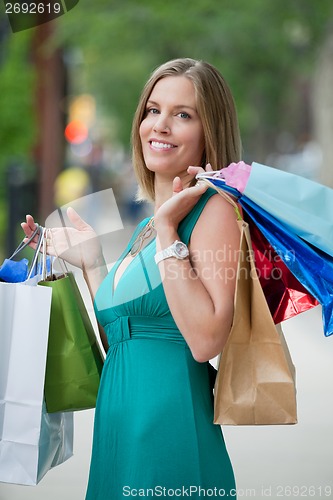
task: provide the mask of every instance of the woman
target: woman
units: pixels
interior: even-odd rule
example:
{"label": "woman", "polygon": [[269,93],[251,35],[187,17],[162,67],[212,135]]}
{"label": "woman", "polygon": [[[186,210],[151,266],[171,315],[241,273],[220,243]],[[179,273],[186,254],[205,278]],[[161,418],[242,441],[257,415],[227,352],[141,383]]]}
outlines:
{"label": "woman", "polygon": [[[47,252],[61,255],[71,263],[82,268],[93,299],[96,315],[102,331],[102,340],[107,352],[96,409],[91,467],[86,500],[117,500],[126,496],[174,496],[198,498],[205,493],[214,497],[235,496],[234,476],[220,427],[213,424],[212,386],[208,361],[220,353],[228,337],[232,321],[239,232],[232,207],[205,184],[195,183],[195,176],[206,165],[208,170],[220,168],[240,159],[240,140],[236,114],[231,94],[221,75],[210,64],[190,59],[178,59],[164,64],[154,72],[144,88],[133,122],[133,162],[140,189],[140,197],[154,202],[154,215],[139,224],[119,260],[108,274],[93,230],[71,208],[67,213],[75,228],[52,228]],[[35,227],[34,219],[27,215],[27,222],[22,224],[27,237]],[[68,250],[68,237],[74,249]]]}

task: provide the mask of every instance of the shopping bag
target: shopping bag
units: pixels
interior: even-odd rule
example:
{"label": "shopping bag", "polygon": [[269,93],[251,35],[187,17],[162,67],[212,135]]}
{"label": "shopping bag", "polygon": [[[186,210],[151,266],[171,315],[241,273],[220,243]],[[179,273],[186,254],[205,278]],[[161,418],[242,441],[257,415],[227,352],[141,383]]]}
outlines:
{"label": "shopping bag", "polygon": [[0,315],[1,319],[0,338],[0,481],[4,482],[28,485],[36,485],[49,469],[66,461],[73,453],[73,413],[48,415],[43,404],[44,380],[52,291],[46,288],[18,283],[0,283]]}
{"label": "shopping bag", "polygon": [[48,412],[53,412],[73,410],[81,410],[95,407],[97,395],[103,363],[103,357],[91,322],[75,279],[72,273],[68,272],[64,275],[54,274],[47,279],[39,282],[40,286],[52,289],[52,303],[45,380],[45,399]]}
{"label": "shopping bag", "polygon": [[259,207],[249,199],[241,198],[239,201],[246,212],[263,235],[279,254],[284,263],[298,280],[307,290],[322,306],[322,317],[324,334],[327,336],[333,335],[333,258],[307,242],[292,232],[286,230],[282,224],[270,214]]}
{"label": "shopping bag", "polygon": [[306,241],[333,257],[333,189],[298,175],[297,175],[254,162],[251,167],[251,172],[243,193],[248,198],[280,221],[290,230]]}
{"label": "shopping bag", "polygon": [[237,271],[233,322],[230,334],[220,357],[214,390],[214,423],[228,425],[256,425],[293,424],[297,422],[296,392],[295,381],[295,370],[281,329],[275,326],[270,312],[256,271],[248,223],[239,218],[238,223],[241,231],[239,258]]}
{"label": "shopping bag", "polygon": [[23,282],[27,279],[29,272],[29,261],[26,257],[20,260],[14,260],[21,251],[28,246],[28,245],[35,237],[39,231],[39,226],[40,225],[36,224],[36,228],[29,239],[26,242],[22,241],[10,257],[4,261],[0,267],[0,281],[8,282],[13,283]]}
{"label": "shopping bag", "polygon": [[251,166],[242,162],[232,163],[227,167],[215,172],[198,173],[197,178],[209,178],[212,182],[225,189],[235,191],[237,197],[241,196],[249,200],[274,217],[285,226],[288,231],[293,233],[320,250],[333,257],[333,189],[301,176],[254,162]]}
{"label": "shopping bag", "polygon": [[[249,198],[233,188],[227,185],[219,179],[205,174],[200,174],[196,176],[206,182],[221,194],[225,192],[234,196],[246,215],[251,219],[250,232],[252,240],[256,245],[260,233],[259,239],[266,241],[270,245],[264,250],[269,253],[269,246],[273,247],[285,265],[281,270],[284,275],[286,267],[300,284],[293,284],[293,289],[287,291],[289,296],[288,300],[278,303],[278,310],[274,310],[275,298],[270,295],[282,284],[276,283],[269,287],[264,287],[264,292],[272,313],[273,317],[281,321],[315,306],[316,302],[322,305],[323,329],[326,336],[333,334],[333,258],[298,235],[270,213],[255,203]],[[289,288],[290,278],[286,275],[283,279]],[[257,264],[260,270],[260,260]]]}
{"label": "shopping bag", "polygon": [[[284,259],[281,255],[281,248],[277,252],[276,247],[272,246],[259,228],[255,221],[250,217],[247,211],[247,207],[244,207],[244,218],[249,225],[253,251],[256,268],[261,285],[267,302],[275,324],[278,324],[318,305],[320,303],[309,292],[287,267],[284,260],[292,255],[290,251],[283,253]],[[290,264],[290,258],[287,263]]]}

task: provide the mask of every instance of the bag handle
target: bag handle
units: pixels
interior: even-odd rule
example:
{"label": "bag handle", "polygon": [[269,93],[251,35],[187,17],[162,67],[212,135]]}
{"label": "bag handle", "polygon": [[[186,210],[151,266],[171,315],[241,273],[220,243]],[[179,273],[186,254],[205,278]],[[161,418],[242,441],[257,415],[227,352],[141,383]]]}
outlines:
{"label": "bag handle", "polygon": [[[61,268],[62,266],[62,272],[65,274],[63,275],[68,275],[69,273],[68,267],[67,266],[65,260],[60,257],[56,249],[56,247],[54,243],[53,236],[51,228],[47,228],[45,234],[45,239],[49,239],[51,242],[55,252],[56,256],[56,257],[59,261]],[[52,269],[51,271],[51,277],[52,275]]]}
{"label": "bag handle", "polygon": [[41,226],[38,227],[39,231],[39,235],[35,251],[34,256],[29,269],[28,272],[27,280],[31,278],[33,270],[37,267],[37,264],[42,246],[43,246],[43,252],[42,250],[43,255],[42,259],[43,265],[43,269],[46,268],[46,258],[45,237],[45,228]]}
{"label": "bag handle", "polygon": [[209,185],[209,187],[214,189],[227,201],[232,205],[235,211],[236,215],[238,221],[243,221],[243,218],[240,212],[239,206],[237,204],[232,197],[219,187],[218,187],[210,182],[209,183],[209,178],[201,177],[200,176],[199,181],[200,182],[204,182]]}
{"label": "bag handle", "polygon": [[18,246],[14,251],[12,255],[10,256],[8,260],[11,260],[19,253],[31,243],[31,242],[40,231],[41,226],[38,226],[40,225],[36,223],[36,228],[32,234],[25,243],[23,239],[20,244]]}

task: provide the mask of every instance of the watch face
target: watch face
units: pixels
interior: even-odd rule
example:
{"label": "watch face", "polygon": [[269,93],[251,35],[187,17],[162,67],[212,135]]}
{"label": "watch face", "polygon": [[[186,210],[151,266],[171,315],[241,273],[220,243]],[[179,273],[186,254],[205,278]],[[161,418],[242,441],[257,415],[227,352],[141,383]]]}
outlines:
{"label": "watch face", "polygon": [[183,242],[179,242],[179,241],[175,243],[175,248],[174,246],[175,253],[177,257],[178,258],[182,259],[186,258],[189,254],[189,252],[187,247]]}

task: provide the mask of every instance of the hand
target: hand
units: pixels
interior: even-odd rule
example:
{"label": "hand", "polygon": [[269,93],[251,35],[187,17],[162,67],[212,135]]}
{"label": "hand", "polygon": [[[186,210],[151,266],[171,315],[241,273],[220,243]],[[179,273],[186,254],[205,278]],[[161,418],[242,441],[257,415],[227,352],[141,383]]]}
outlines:
{"label": "hand", "polygon": [[[60,257],[69,263],[82,269],[88,270],[97,267],[102,258],[102,249],[98,237],[92,227],[85,222],[77,213],[73,208],[68,208],[67,213],[69,219],[74,227],[68,227],[50,228],[47,232],[47,245],[46,250],[48,255]],[[21,226],[26,236],[26,241],[30,237],[36,228],[34,218],[30,215],[26,215],[26,221]],[[29,244],[34,250],[36,247],[38,235]]]}
{"label": "hand", "polygon": [[[162,229],[165,228],[172,231],[176,231],[180,222],[192,209],[198,201],[203,193],[208,189],[208,183],[198,181],[195,186],[184,188],[180,177],[176,177],[173,181],[173,196],[170,198],[159,207],[154,217],[154,221],[157,232]],[[192,168],[196,168],[200,169],[200,167],[190,167]]]}
{"label": "hand", "polygon": [[197,174],[207,172],[212,172],[214,171],[210,163],[208,163],[205,168],[205,169],[201,167],[197,166],[189,166],[187,170],[188,173],[194,177],[196,177]]}

